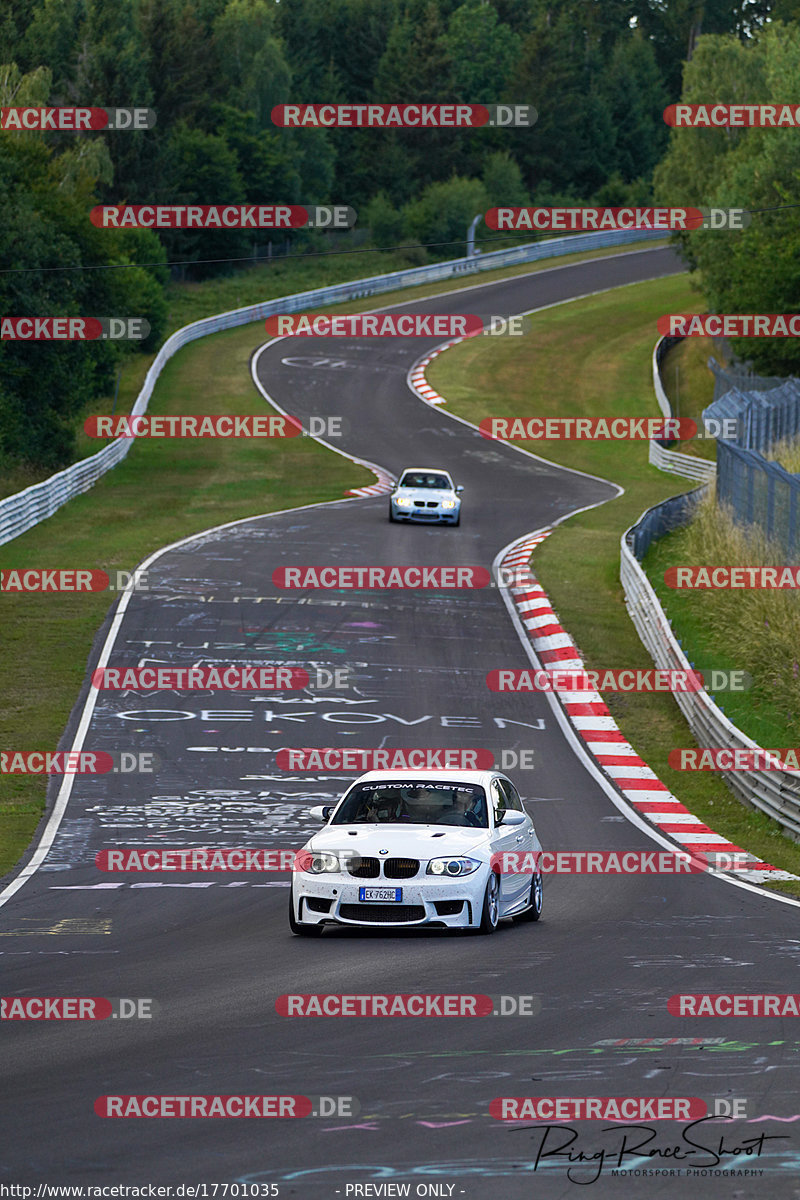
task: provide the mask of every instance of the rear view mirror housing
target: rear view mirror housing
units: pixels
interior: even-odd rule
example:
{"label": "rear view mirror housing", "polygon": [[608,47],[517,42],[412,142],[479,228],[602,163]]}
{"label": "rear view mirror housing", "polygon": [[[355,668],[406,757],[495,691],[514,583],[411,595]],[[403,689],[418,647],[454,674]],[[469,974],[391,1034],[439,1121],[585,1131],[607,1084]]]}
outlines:
{"label": "rear view mirror housing", "polygon": [[526,818],[525,814],[515,810],[510,810],[506,809],[499,813],[495,811],[495,818],[496,824],[510,827],[519,826],[525,823]]}

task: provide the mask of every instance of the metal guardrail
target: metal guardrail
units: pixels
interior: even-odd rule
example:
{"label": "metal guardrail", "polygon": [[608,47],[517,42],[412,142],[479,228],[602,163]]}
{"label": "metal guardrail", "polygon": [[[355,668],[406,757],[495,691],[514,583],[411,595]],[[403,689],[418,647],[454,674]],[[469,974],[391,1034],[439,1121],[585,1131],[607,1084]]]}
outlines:
{"label": "metal guardrail", "polygon": [[628,544],[636,559],[641,562],[652,544],[667,534],[685,526],[692,517],[696,505],[708,490],[708,485],[671,497],[647,510],[629,532]]}
{"label": "metal guardrail", "polygon": [[[302,292],[234,310],[197,321],[176,331],[164,343],[151,366],[131,411],[134,416],[145,412],[156,381],[166,362],[183,346],[206,335],[281,313],[303,311],[314,305],[329,305],[452,278],[579,252],[662,238],[664,233],[642,230],[618,230],[554,239],[395,272]],[[93,456],[72,465],[47,479],[0,501],[0,545],[13,539],[53,514],[73,497],[91,488],[97,480],[126,456],[135,438],[119,438]]]}
{"label": "metal guardrail", "polygon": [[659,445],[655,440],[650,440],[648,462],[666,472],[674,474],[693,481],[706,482],[713,480],[716,474],[716,465],[711,461],[669,450]]}
{"label": "metal guardrail", "polygon": [[[674,497],[646,511],[635,525],[623,534],[621,541],[620,575],[627,609],[641,640],[659,669],[690,670],[691,665],[673,634],[669,621],[639,561],[650,542],[681,520],[675,504],[683,504],[683,519],[688,515],[690,495]],[[745,806],[759,810],[779,823],[786,834],[800,841],[800,775],[791,772],[771,771],[726,772],[721,773],[729,787]],[[699,746],[755,749],[759,746],[730,721],[705,690],[694,692],[674,692],[674,697]]]}
{"label": "metal guardrail", "polygon": [[[705,482],[714,479],[716,474],[716,465],[711,461],[669,450],[662,446],[655,440],[650,440],[648,462],[664,471],[692,480]],[[652,363],[653,384],[656,397],[660,410],[665,417],[673,416],[672,409],[661,379],[661,364],[666,354],[681,338],[664,336],[658,340],[653,350]]]}

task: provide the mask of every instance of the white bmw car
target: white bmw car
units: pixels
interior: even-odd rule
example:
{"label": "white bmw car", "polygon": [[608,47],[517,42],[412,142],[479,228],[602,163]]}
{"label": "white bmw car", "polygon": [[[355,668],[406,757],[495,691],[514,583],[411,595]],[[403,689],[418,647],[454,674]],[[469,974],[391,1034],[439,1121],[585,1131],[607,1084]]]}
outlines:
{"label": "white bmw car", "polygon": [[455,486],[448,472],[437,468],[406,468],[390,496],[389,521],[416,521],[445,523],[460,525],[462,485]]}
{"label": "white bmw car", "polygon": [[512,780],[496,771],[422,771],[417,773],[372,771],[353,782],[337,805],[312,808],[311,815],[328,823],[310,839],[296,857],[290,893],[290,926],[295,935],[320,935],[325,925],[392,928],[420,926],[438,926],[491,934],[503,917],[537,921],[542,913],[542,877],[538,868],[541,845]]}

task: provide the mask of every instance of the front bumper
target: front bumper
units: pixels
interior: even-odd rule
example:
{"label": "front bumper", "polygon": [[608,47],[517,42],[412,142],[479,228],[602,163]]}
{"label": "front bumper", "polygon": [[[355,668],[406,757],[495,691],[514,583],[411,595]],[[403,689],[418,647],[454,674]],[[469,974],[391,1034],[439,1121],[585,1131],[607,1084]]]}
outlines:
{"label": "front bumper", "polygon": [[460,505],[450,509],[445,509],[440,506],[433,508],[401,507],[392,502],[391,504],[392,514],[395,520],[417,521],[424,522],[454,522],[458,519],[460,511]]}
{"label": "front bumper", "polygon": [[[454,928],[475,928],[480,922],[488,869],[481,869],[468,876],[443,880],[428,876],[394,880],[356,880],[341,874],[310,875],[304,872],[295,872],[293,876],[293,896],[296,920],[304,924],[315,925],[329,923],[345,926],[396,928],[431,925]],[[359,900],[359,888],[364,886],[389,886],[402,888],[401,903],[364,902]]]}

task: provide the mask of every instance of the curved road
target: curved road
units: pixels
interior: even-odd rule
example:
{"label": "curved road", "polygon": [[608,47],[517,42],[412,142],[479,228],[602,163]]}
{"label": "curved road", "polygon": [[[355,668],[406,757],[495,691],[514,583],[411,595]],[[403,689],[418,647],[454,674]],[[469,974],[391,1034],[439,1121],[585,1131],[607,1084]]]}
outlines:
{"label": "curved road", "polygon": [[[47,859],[17,891],[0,893],[0,939],[5,995],[144,997],[158,1002],[152,1020],[6,1023],[2,1028],[6,1133],[0,1183],[121,1184],[276,1183],[282,1196],[433,1195],[476,1198],[563,1197],[599,1173],[598,1151],[608,1151],[592,1195],[614,1196],[626,1183],[610,1174],[623,1132],[577,1121],[578,1147],[592,1161],[575,1166],[565,1156],[535,1159],[544,1132],[492,1120],[487,1109],[493,1096],[691,1096],[746,1100],[747,1120],[703,1125],[702,1141],[726,1150],[716,1171],[763,1171],[763,1175],[703,1175],[703,1196],[796,1198],[798,1163],[794,1070],[799,1042],[789,1019],[691,1020],[669,1016],[666,999],[678,991],[792,992],[800,956],[796,909],[707,877],[547,877],[544,918],[538,925],[504,926],[491,938],[331,930],[317,941],[292,938],[287,928],[287,875],[109,875],[94,868],[94,853],[117,846],[299,846],[311,830],[307,806],[336,798],[347,776],[291,774],[277,769],[273,753],[279,746],[478,746],[534,752],[534,771],[513,771],[545,848],[652,849],[653,842],[625,818],[573,753],[544,697],[488,694],[484,675],[497,667],[529,664],[497,589],[468,592],[281,593],[270,581],[275,567],[305,563],[490,564],[505,544],[574,510],[612,497],[615,488],[487,441],[409,393],[406,372],[435,341],[315,342],[300,338],[270,343],[257,357],[258,380],[278,405],[298,415],[343,414],[350,424],[343,448],[397,473],[410,463],[444,465],[466,488],[461,528],[389,526],[386,497],[342,501],[244,521],[161,552],[149,568],[152,591],[134,595],[113,629],[109,613],[68,729],[70,745],[79,728],[90,748],[157,751],[163,762],[158,775],[78,776]],[[296,694],[106,693],[87,710],[88,677],[105,645],[109,665],[250,662],[352,667],[354,689]],[[682,269],[670,250],[656,248],[549,270],[407,305],[408,310],[509,314]],[[533,1019],[286,1019],[275,1013],[275,999],[286,992],[417,992],[537,994],[542,1011]],[[359,1117],[296,1121],[104,1120],[92,1111],[98,1095],[157,1093],[357,1096]],[[664,1157],[624,1159],[638,1174],[631,1195],[676,1196],[686,1184],[668,1174],[682,1123],[666,1122],[651,1143]],[[787,1140],[762,1142],[760,1156],[744,1154],[741,1143],[762,1133]],[[319,366],[327,351],[341,366]]]}

